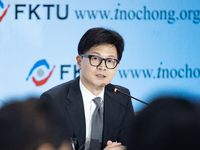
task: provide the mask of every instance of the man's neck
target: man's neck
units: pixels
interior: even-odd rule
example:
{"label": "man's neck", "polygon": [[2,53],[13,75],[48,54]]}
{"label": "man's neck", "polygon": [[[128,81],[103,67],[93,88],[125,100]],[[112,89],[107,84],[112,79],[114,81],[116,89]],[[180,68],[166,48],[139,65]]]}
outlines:
{"label": "man's neck", "polygon": [[85,88],[94,95],[97,96],[103,91],[104,87],[105,86],[100,86],[92,87],[85,85],[81,80],[80,78],[80,81]]}

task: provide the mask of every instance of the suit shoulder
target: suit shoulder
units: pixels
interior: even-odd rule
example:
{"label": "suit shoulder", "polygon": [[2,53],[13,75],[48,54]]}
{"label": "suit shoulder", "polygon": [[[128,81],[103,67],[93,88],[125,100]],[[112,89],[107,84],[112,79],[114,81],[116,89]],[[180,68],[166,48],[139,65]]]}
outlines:
{"label": "suit shoulder", "polygon": [[119,106],[123,106],[123,108],[127,109],[125,110],[129,110],[133,111],[132,100],[131,102],[131,97],[123,94],[124,92],[125,93],[129,95],[130,95],[130,93],[129,89],[119,85],[114,85],[117,89],[123,92],[123,93],[119,92],[116,92],[112,91],[114,92],[109,92],[108,90],[108,94],[109,93],[111,98],[113,98],[115,102],[119,102],[117,103],[121,105]]}
{"label": "suit shoulder", "polygon": [[[131,98],[130,97],[119,92],[113,92],[115,91],[111,92],[112,96],[113,97],[117,100],[121,101],[123,103],[127,103],[128,101],[128,104],[131,100]],[[130,95],[130,93],[129,89],[119,85],[114,85],[114,87],[116,87],[119,91],[123,91],[122,92],[127,94]]]}
{"label": "suit shoulder", "polygon": [[65,95],[68,91],[70,87],[70,85],[74,83],[74,82],[78,82],[78,79],[73,79],[75,80],[71,80],[67,82],[60,84],[48,90],[43,93],[42,94],[42,95],[46,94],[50,95],[55,96],[61,95],[65,93]]}
{"label": "suit shoulder", "polygon": [[54,87],[53,87],[45,92],[46,93],[57,91],[62,91],[62,88],[64,90],[65,89],[66,90],[69,86],[71,82],[71,81],[67,82],[66,82],[58,85]]}
{"label": "suit shoulder", "polygon": [[118,85],[114,85],[116,88],[122,91],[130,94],[130,92],[128,88]]}

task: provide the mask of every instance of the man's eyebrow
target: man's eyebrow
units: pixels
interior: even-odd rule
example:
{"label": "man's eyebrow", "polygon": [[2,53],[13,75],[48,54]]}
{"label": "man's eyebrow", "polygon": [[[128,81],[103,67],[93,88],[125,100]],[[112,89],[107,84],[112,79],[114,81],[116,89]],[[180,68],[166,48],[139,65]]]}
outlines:
{"label": "man's eyebrow", "polygon": [[[101,54],[97,52],[93,52],[90,54],[94,54],[101,55]],[[115,56],[113,55],[109,55],[106,57],[111,57],[115,58]]]}
{"label": "man's eyebrow", "polygon": [[92,52],[92,54],[96,54],[101,55],[100,53],[96,52]]}

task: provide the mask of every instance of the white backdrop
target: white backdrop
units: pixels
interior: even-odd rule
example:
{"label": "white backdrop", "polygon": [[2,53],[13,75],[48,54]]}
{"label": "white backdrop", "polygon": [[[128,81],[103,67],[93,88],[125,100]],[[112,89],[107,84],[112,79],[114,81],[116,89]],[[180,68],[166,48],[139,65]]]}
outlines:
{"label": "white backdrop", "polygon": [[[200,32],[200,0],[195,0],[191,1],[187,0],[170,0],[166,1],[162,0],[128,0],[124,1],[114,0],[94,0],[96,1],[88,0],[45,0],[41,1],[37,0],[0,0],[0,68],[0,98],[1,102],[0,105],[12,98],[22,98],[33,95],[38,97],[43,92],[54,86],[72,79],[78,76],[76,62],[75,58],[77,54],[77,46],[81,37],[89,28],[96,27],[103,27],[112,29],[120,33],[123,37],[125,41],[125,49],[120,66],[112,82],[129,88],[132,95],[146,102],[150,102],[151,98],[157,95],[169,93],[185,96],[199,97],[200,81],[200,44],[199,40]],[[133,106],[137,112],[145,105],[133,99]],[[36,86],[33,80],[33,76],[36,81],[41,81],[40,86]],[[42,81],[46,79],[46,82]]]}

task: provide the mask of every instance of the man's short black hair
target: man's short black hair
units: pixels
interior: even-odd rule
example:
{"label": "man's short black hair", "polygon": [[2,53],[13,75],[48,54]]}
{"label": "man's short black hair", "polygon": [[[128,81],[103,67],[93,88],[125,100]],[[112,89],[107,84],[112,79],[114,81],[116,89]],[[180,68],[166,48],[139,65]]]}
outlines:
{"label": "man's short black hair", "polygon": [[91,28],[83,35],[79,42],[78,49],[78,55],[83,54],[92,47],[95,46],[103,44],[111,44],[115,46],[117,50],[118,58],[118,60],[121,60],[122,55],[124,48],[124,41],[120,34],[112,30],[101,28]]}

